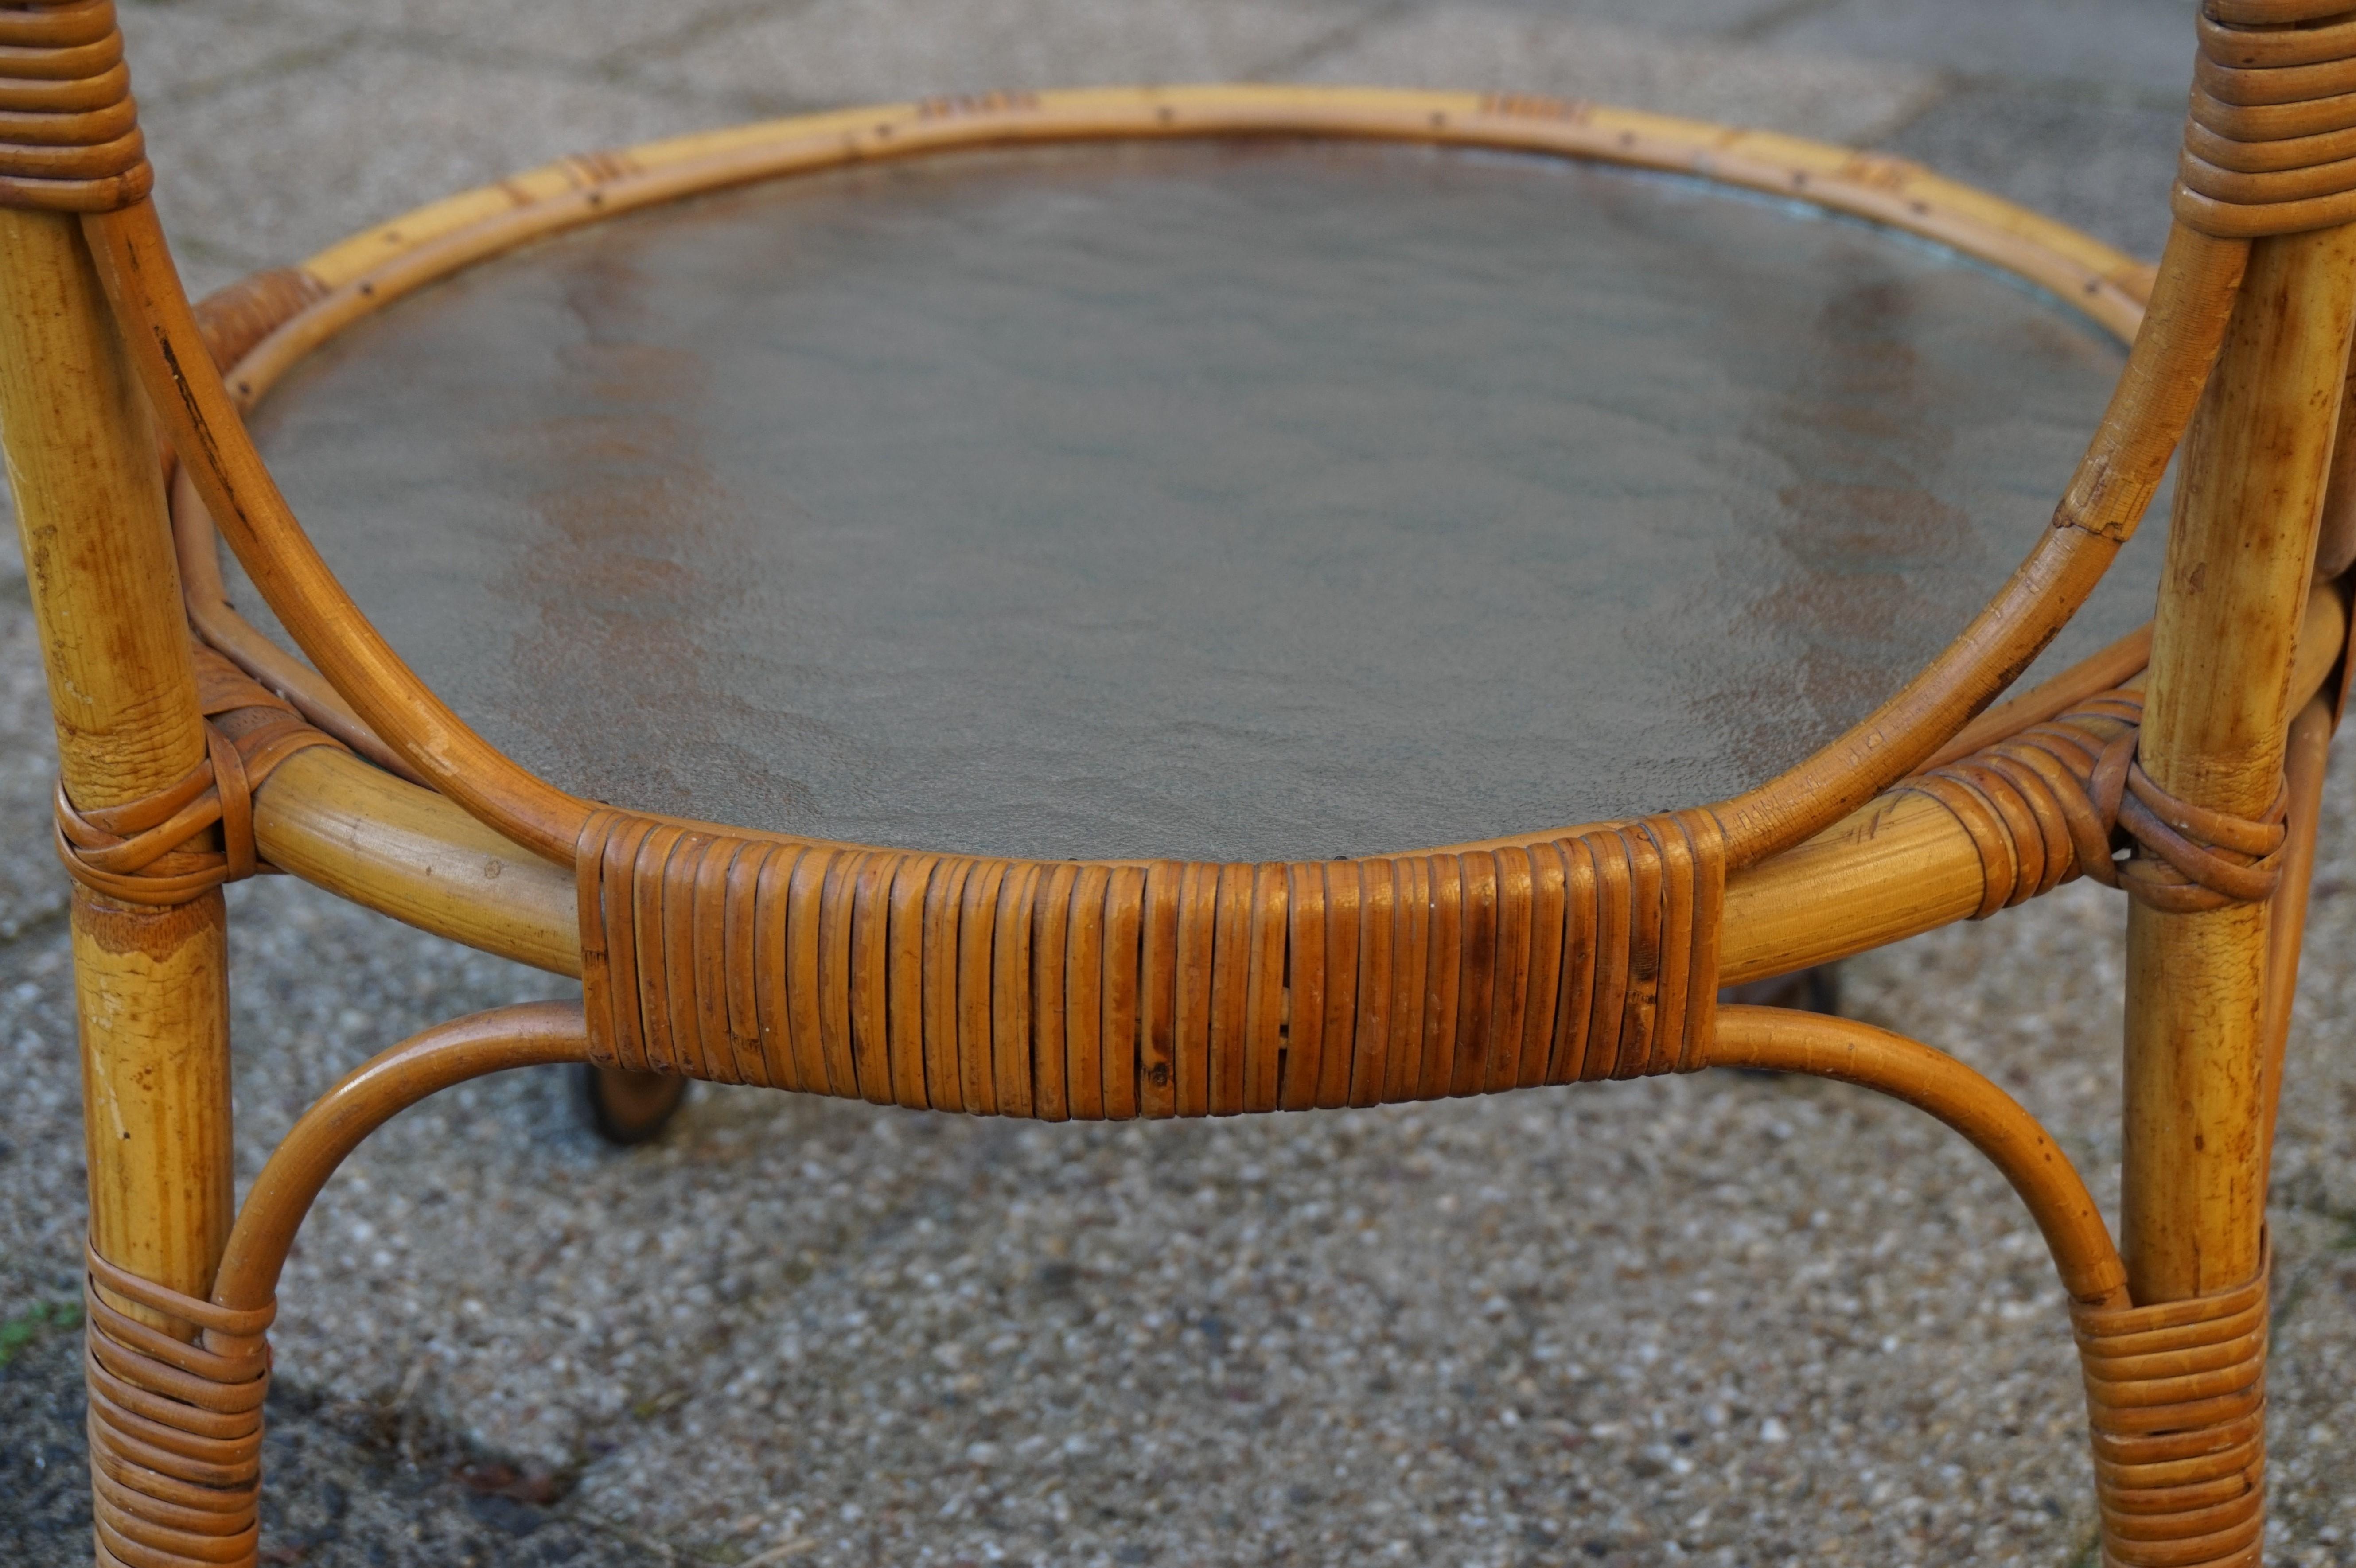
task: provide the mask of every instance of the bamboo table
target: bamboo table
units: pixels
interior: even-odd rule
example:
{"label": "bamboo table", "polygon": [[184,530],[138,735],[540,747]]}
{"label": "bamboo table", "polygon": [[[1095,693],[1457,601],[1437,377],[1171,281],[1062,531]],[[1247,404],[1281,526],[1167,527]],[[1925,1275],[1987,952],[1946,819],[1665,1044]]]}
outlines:
{"label": "bamboo table", "polygon": [[[1306,1111],[1740,1065],[1861,1083],[1942,1118],[2006,1173],[2054,1253],[2084,1365],[2107,1562],[2255,1563],[2263,1536],[2265,1172],[2326,745],[2342,701],[2356,483],[2336,455],[2356,297],[2356,25],[2308,0],[2209,0],[2172,240],[2156,274],[2059,226],[1887,158],[1591,106],[1506,97],[1274,88],[1119,90],[940,101],[775,123],[563,162],[427,208],[191,308],[161,239],[109,0],[0,7],[0,414],[61,743],[58,848],[71,875],[91,1168],[88,1376],[101,1563],[253,1563],[267,1330],[284,1256],[320,1186],[371,1128],[436,1089],[509,1066],[584,1064],[613,1131],[646,1133],[693,1077],[936,1110],[1061,1119]],[[1718,1002],[1719,991],[2008,907],[2083,874],[2131,894],[2124,1216],[2116,1245],[2071,1163],[2018,1104],[1956,1061],[1858,1022]],[[388,1050],[324,1096],[232,1204],[221,882],[282,869],[429,930],[584,980],[584,998],[461,1019]],[[2056,433],[2057,509],[2008,579],[1973,572]],[[2155,617],[2106,572],[2182,453]],[[2040,653],[2063,636],[2100,645],[2059,675],[2008,697]],[[2102,354],[2085,323],[2134,344],[2097,422]],[[271,616],[241,615],[222,538]],[[2043,291],[2006,295],[1960,257]],[[1430,824],[1453,843],[1386,854]]]}

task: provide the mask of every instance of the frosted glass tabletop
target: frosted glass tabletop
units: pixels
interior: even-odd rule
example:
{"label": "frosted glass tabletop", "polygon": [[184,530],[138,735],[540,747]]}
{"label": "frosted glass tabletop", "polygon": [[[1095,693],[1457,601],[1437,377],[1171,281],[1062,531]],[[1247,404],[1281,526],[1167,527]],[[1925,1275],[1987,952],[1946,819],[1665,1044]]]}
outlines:
{"label": "frosted glass tabletop", "polygon": [[[561,785],[621,805],[843,838],[980,853],[1271,858],[1374,853],[1719,798],[1794,762],[1865,713],[1952,638],[2034,542],[2096,421],[2124,355],[2088,321],[2022,284],[1909,236],[1696,182],[1537,157],[1367,144],[1139,144],[955,155],[795,178],[610,221],[466,271],[348,332],[286,380],[255,416],[265,451],[324,553],[404,656],[490,739]],[[2082,655],[2148,616],[2158,541],[2134,546],[2059,651]]]}

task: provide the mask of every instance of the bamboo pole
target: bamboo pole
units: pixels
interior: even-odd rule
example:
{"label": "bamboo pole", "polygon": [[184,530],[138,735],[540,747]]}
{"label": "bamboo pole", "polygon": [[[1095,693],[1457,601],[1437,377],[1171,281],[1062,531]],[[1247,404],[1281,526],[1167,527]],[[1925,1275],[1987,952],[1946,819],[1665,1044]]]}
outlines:
{"label": "bamboo pole", "polygon": [[[2254,818],[2268,811],[2282,780],[2294,637],[2307,593],[2356,307],[2356,227],[2257,240],[2219,360],[2189,436],[2157,616],[2139,756],[2154,783],[2189,804]],[[2267,907],[2250,903],[2190,913],[2163,913],[2136,903],[2129,914],[2122,1246],[2136,1302],[2146,1305],[2224,1290],[2246,1282],[2258,1267],[2263,1210]]]}
{"label": "bamboo pole", "polygon": [[2288,849],[2280,883],[2271,903],[2268,940],[2260,1180],[2261,1201],[2270,1184],[2271,1158],[2281,1096],[2287,1040],[2297,981],[2303,936],[2314,868],[2321,794],[2332,731],[2332,708],[2329,694],[2319,694],[2307,703],[2290,728],[2286,769],[2289,792]]}
{"label": "bamboo pole", "polygon": [[[65,789],[83,810],[128,804],[177,782],[199,763],[206,751],[149,419],[73,216],[0,209],[0,426],[55,717]],[[138,1275],[199,1298],[207,1294],[232,1213],[224,909],[218,892],[171,910],[123,905],[75,887],[70,918],[82,1051],[91,1238],[101,1253]],[[118,1304],[162,1325],[148,1309]]]}
{"label": "bamboo pole", "polygon": [[[1984,872],[1969,834],[1950,811],[1927,796],[1901,790],[1885,794],[1804,844],[1728,876],[1721,940],[1721,978],[1730,986],[1834,961],[1973,917],[1985,892]],[[2320,688],[2340,657],[2348,614],[2340,588],[2325,585],[2309,596],[2292,666],[2293,703],[2303,704]],[[2034,691],[2024,695],[2012,715],[2016,730],[2062,707]],[[2055,687],[2072,691],[2083,686],[2072,671],[2056,677]],[[1983,741],[2004,733],[1982,731]]]}

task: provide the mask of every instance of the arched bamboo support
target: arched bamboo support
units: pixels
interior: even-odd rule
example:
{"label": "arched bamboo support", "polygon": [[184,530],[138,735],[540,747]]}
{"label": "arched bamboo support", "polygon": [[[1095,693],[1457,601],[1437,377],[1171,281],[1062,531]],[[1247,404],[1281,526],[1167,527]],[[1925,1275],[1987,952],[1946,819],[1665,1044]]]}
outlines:
{"label": "arched bamboo support", "polygon": [[1738,1006],[1722,1008],[1707,1063],[1799,1073],[1863,1085],[1923,1110],[1959,1134],[1996,1165],[2025,1202],[2046,1241],[2063,1284],[2073,1300],[2087,1307],[2128,1306],[2126,1270],[2097,1207],[2072,1163],[2041,1125],[2004,1091],[1963,1062],[1924,1045],[1855,1020],[1771,1008]]}
{"label": "arched bamboo support", "polygon": [[[1772,1008],[1731,1006],[1721,1010],[1706,1064],[1794,1072],[1860,1084],[1916,1106],[1961,1134],[1995,1164],[2023,1199],[2050,1245],[2066,1289],[2080,1303],[2125,1306],[2125,1272],[2094,1202],[2068,1158],[2034,1118],[1998,1087],[1953,1057],[1861,1022]],[[222,1307],[249,1311],[271,1303],[288,1248],[312,1203],[342,1161],[391,1115],[442,1090],[496,1071],[585,1061],[589,1044],[581,1011],[573,1003],[545,1002],[503,1008],[440,1025],[379,1054],[347,1076],[308,1110],[273,1152],[241,1207],[221,1261],[212,1299]]]}
{"label": "arched bamboo support", "polygon": [[214,1303],[241,1311],[273,1302],[281,1269],[299,1226],[329,1177],[365,1138],[400,1111],[458,1083],[509,1069],[585,1061],[589,1046],[581,1010],[577,1004],[545,1002],[510,1006],[463,1018],[420,1033],[372,1058],[341,1080],[304,1115],[270,1157],[238,1212],[215,1280]]}

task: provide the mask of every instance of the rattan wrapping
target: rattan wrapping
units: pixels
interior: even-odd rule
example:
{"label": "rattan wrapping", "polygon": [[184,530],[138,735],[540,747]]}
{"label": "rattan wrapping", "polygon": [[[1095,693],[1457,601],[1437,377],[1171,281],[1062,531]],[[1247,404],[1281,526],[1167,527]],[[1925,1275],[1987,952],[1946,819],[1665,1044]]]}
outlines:
{"label": "rattan wrapping", "polygon": [[[252,793],[285,758],[311,746],[340,744],[306,723],[292,706],[272,695],[215,652],[200,645],[195,650],[199,703],[207,720],[208,756],[187,774],[159,795],[111,808],[78,811],[59,784],[54,797],[57,852],[69,872],[91,891],[125,902],[158,906],[187,902],[228,881],[246,879],[262,870],[252,827]],[[218,827],[218,848],[204,841]]]}
{"label": "rattan wrapping", "polygon": [[319,299],[328,291],[317,279],[300,268],[282,267],[250,273],[204,297],[193,306],[198,325],[217,368],[226,376],[264,337],[304,307]]}
{"label": "rattan wrapping", "polygon": [[2265,1368],[2267,1350],[2269,1253],[2254,1280],[2231,1291],[2140,1308],[2072,1307],[2088,1400],[2105,1564],[2113,1568],[2205,1568],[2254,1564],[2261,1560],[2265,1518]]}
{"label": "rattan wrapping", "polygon": [[[241,1313],[203,1302],[131,1275],[86,1246],[86,1364],[97,1561],[101,1568],[241,1568],[257,1561],[262,1421],[270,1370],[265,1334],[275,1307]],[[118,1307],[110,1296],[164,1317],[173,1327],[162,1328]]]}
{"label": "rattan wrapping", "polygon": [[[2187,912],[2268,899],[2279,880],[2285,849],[2287,794],[2280,791],[2267,816],[2254,822],[2194,805],[2161,791],[2135,760],[2144,704],[2140,691],[2122,688],[2098,696],[2060,716],[1909,781],[1905,787],[1940,801],[1971,836],[1982,861],[1987,891],[1976,919],[2040,895],[2077,875],[2086,875],[2164,912]],[[2123,839],[2136,849],[2125,861],[2114,858]]]}
{"label": "rattan wrapping", "polygon": [[606,1064],[925,1107],[1050,1119],[1215,1115],[1444,1097],[1545,1083],[1644,1075],[1698,1067],[1715,1007],[1725,856],[1714,817],[1690,811],[1528,848],[1322,862],[1093,864],[1002,860],[738,838],[604,811],[584,830],[579,861],[587,1009],[595,1054]]}
{"label": "rattan wrapping", "polygon": [[69,211],[107,211],[144,199],[153,186],[112,0],[36,0],[0,6],[0,206]]}
{"label": "rattan wrapping", "polygon": [[2248,238],[2327,227],[2356,219],[2356,18],[2341,5],[2317,5],[2307,0],[2209,0],[2200,19],[2200,48],[2175,203],[2176,216],[2189,225],[2222,238]]}

